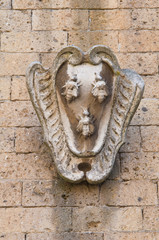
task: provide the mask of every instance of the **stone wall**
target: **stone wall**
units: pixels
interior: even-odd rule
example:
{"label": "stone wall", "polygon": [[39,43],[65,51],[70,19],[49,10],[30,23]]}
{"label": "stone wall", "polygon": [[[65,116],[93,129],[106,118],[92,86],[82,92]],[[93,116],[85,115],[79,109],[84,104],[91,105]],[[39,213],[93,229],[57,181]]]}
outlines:
{"label": "stone wall", "polygon": [[[159,223],[158,192],[159,170],[159,87],[158,69],[159,61],[158,57],[159,49],[159,0],[38,0],[0,0],[0,126],[0,239],[7,240],[159,240]],[[107,181],[100,185],[91,185],[84,183],[77,185],[66,183],[57,174],[49,152],[43,141],[40,125],[29,98],[26,87],[25,72],[28,65],[33,61],[41,61],[45,67],[50,67],[58,49],[73,44],[85,50],[96,44],[102,44],[110,46],[117,56],[122,68],[132,68],[142,75],[146,85],[144,96],[128,130],[126,143],[120,150],[112,173]]]}

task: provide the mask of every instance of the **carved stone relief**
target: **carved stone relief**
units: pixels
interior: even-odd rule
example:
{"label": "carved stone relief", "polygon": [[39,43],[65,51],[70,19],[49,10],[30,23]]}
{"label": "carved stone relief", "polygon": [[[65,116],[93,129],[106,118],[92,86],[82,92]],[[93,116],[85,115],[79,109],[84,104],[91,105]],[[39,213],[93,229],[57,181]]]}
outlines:
{"label": "carved stone relief", "polygon": [[50,148],[59,174],[68,181],[77,183],[86,180],[90,183],[94,184],[104,181],[111,171],[115,160],[116,155],[120,147],[124,142],[125,134],[129,123],[135,112],[143,94],[144,87],[144,83],[140,76],[134,71],[126,69],[121,69],[115,56],[109,48],[104,45],[95,46],[85,53],[75,46],[66,47],[58,53],[51,69],[44,69],[40,63],[35,62],[30,65],[27,71],[27,84],[31,99],[40,121],[43,128],[45,140]]}

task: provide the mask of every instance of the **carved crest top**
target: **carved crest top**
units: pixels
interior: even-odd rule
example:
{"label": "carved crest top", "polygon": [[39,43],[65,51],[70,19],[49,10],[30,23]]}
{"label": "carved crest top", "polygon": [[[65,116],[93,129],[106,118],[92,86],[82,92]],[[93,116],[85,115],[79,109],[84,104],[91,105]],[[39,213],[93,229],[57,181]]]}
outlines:
{"label": "carved crest top", "polygon": [[122,70],[119,65],[117,59],[111,50],[104,45],[95,46],[85,53],[75,46],[70,46],[61,50],[57,55],[51,69],[44,69],[40,63],[35,62],[30,65],[27,71],[27,83],[31,99],[39,118],[44,131],[45,140],[51,150],[59,174],[68,181],[75,182],[86,180],[90,183],[98,183],[103,181],[109,175],[114,163],[117,151],[124,142],[125,133],[129,123],[139,103],[143,93],[144,85],[143,81],[137,73],[131,70]]}

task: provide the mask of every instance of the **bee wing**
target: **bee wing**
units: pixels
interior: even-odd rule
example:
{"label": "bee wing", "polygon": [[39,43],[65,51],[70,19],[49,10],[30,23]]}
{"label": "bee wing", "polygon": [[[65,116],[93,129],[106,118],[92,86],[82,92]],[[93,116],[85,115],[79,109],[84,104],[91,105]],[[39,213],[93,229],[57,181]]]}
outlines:
{"label": "bee wing", "polygon": [[98,96],[98,91],[97,87],[94,87],[92,90],[93,97],[94,95],[95,97]]}
{"label": "bee wing", "polygon": [[77,131],[80,132],[82,131],[83,127],[83,125],[81,121],[80,120],[77,126]]}
{"label": "bee wing", "polygon": [[94,125],[92,124],[90,124],[90,133],[92,134],[94,131]]}

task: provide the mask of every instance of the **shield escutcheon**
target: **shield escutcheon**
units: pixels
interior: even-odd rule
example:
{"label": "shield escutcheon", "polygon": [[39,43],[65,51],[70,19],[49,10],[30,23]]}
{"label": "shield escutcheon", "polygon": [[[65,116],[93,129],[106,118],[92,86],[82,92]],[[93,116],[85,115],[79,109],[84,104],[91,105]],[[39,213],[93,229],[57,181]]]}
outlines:
{"label": "shield escutcheon", "polygon": [[91,184],[99,183],[105,180],[111,172],[115,159],[117,153],[124,141],[126,130],[140,102],[144,88],[144,83],[142,79],[136,72],[126,69],[122,70],[119,65],[117,59],[111,50],[105,46],[100,45],[92,47],[87,53],[74,46],[70,46],[63,49],[58,53],[51,68],[45,70],[40,63],[35,62],[30,65],[27,71],[27,84],[31,99],[40,121],[43,128],[45,140],[51,150],[55,164],[60,175],[68,181],[77,183],[86,180]]}

